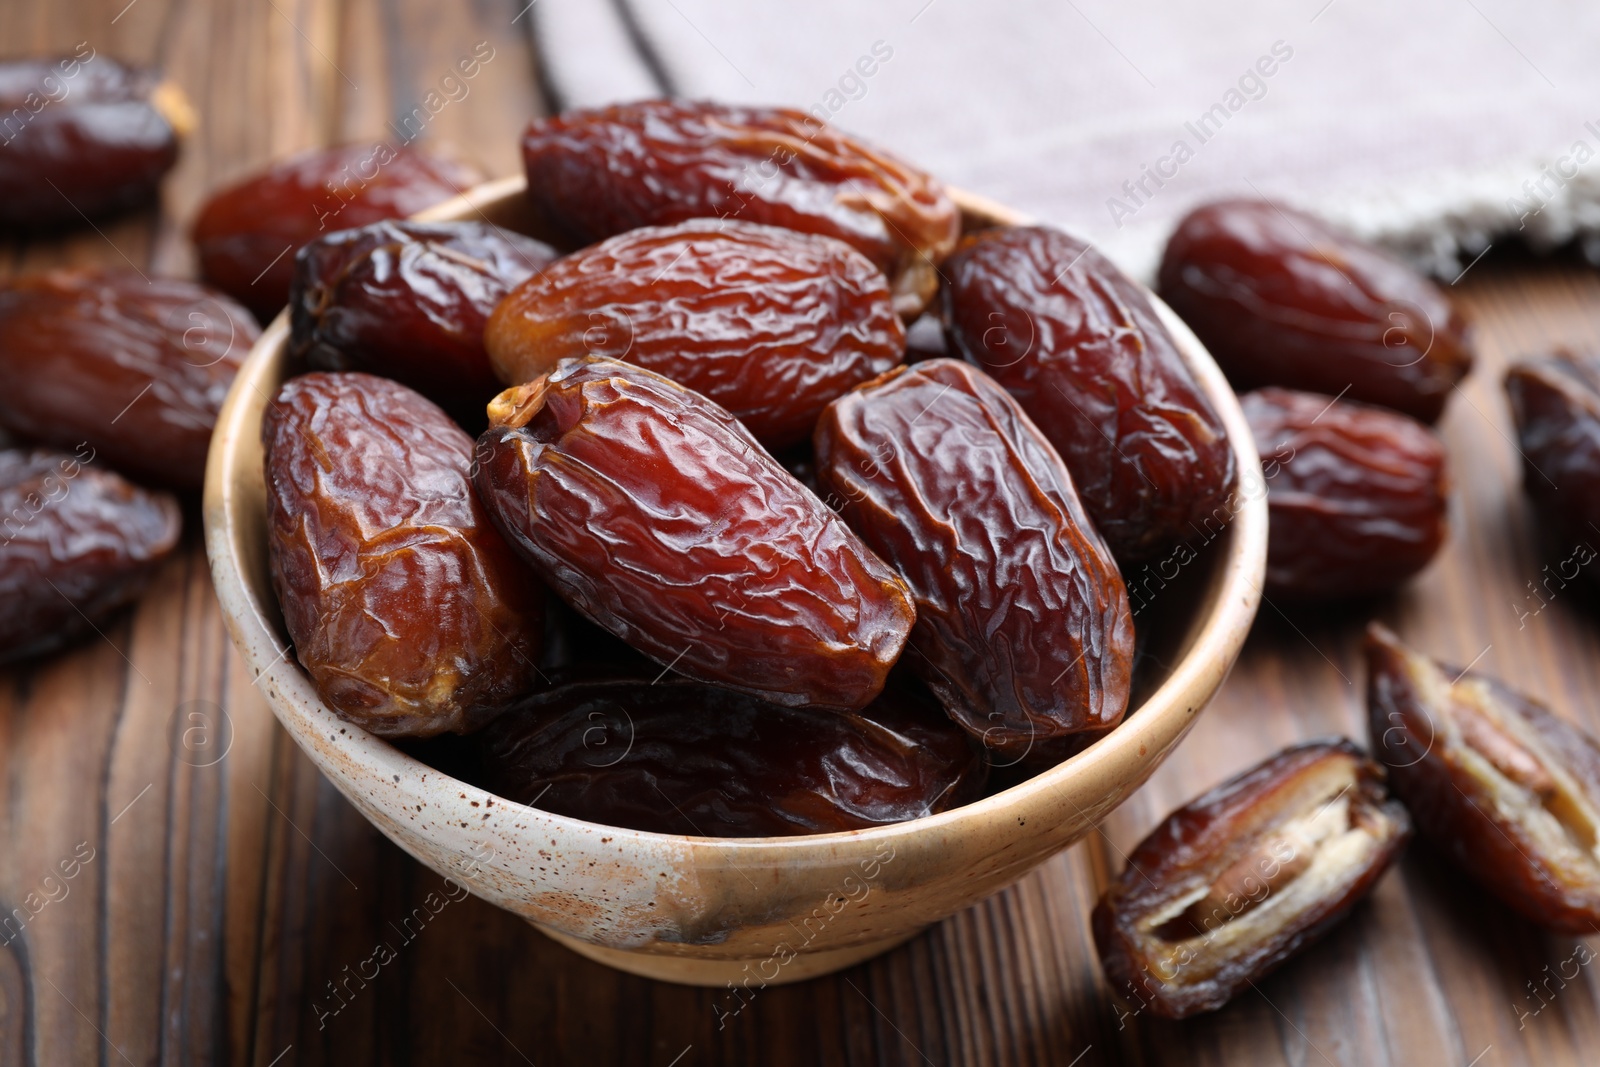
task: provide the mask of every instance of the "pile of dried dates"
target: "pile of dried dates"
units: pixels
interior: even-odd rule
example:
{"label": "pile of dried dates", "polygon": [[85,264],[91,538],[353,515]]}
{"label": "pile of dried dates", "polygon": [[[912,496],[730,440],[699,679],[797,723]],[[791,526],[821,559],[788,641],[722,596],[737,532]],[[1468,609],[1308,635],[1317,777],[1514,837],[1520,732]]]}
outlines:
{"label": "pile of dried dates", "polygon": [[[338,146],[293,158],[216,196],[201,212],[194,235],[207,285],[147,275],[136,268],[55,270],[0,283],[0,503],[0,583],[6,610],[0,621],[0,662],[35,656],[97,632],[108,616],[139,597],[180,543],[184,498],[200,490],[214,422],[239,367],[261,333],[258,324],[285,304],[297,248],[336,229],[404,217],[447,198],[481,179],[476,169],[411,148],[382,145]],[[150,204],[196,122],[184,94],[150,70],[121,63],[85,44],[65,57],[0,62],[0,231],[31,234],[95,220]],[[440,238],[437,255],[414,269],[439,271],[468,285],[480,274],[498,298],[516,279],[516,265],[538,260],[542,245],[493,233]],[[382,339],[382,326],[361,317],[359,299],[350,299],[351,312],[325,326],[357,366]],[[464,340],[447,321],[435,326],[441,348],[454,337],[467,362],[481,361],[481,318]],[[454,383],[458,370],[443,363],[418,370]],[[384,282],[348,273],[345,285],[380,290]]]}
{"label": "pile of dried dates", "polygon": [[[296,657],[335,713],[518,802],[608,825],[700,836],[809,835],[892,823],[957,807],[1070,757],[1124,721],[1153,600],[1257,492],[1271,513],[1266,595],[1310,602],[1382,594],[1421,572],[1445,542],[1451,478],[1434,422],[1473,361],[1471,332],[1444,292],[1393,258],[1311,216],[1264,200],[1208,203],[1178,225],[1160,268],[1159,290],[1237,387],[1263,470],[1245,472],[1164,308],[1088,244],[1048,226],[972,226],[932,176],[795,110],[648,100],[533,122],[523,136],[528,211],[549,243],[480,222],[406,221],[480,179],[469,165],[408,146],[349,144],[286,159],[217,193],[192,230],[206,286],[123,271],[53,271],[0,287],[0,427],[27,446],[0,450],[0,659],[37,655],[82,634],[138,594],[179,541],[181,494],[198,488],[217,410],[263,319],[288,303],[290,372],[263,420],[270,573]],[[1494,680],[1438,665],[1377,625],[1368,634],[1372,755],[1343,738],[1297,745],[1173,812],[1137,847],[1094,911],[1092,930],[1112,990],[1136,1009],[1175,1019],[1217,1008],[1349,913],[1417,833],[1529,919],[1566,932],[1600,931],[1600,742]],[[92,53],[0,65],[0,105],[27,119],[0,160],[0,226],[33,228],[125,209],[150,199],[193,119],[170,87]],[[1551,529],[1600,530],[1600,363],[1561,353],[1517,366],[1507,379],[1530,491]]]}
{"label": "pile of dried dates", "polygon": [[[1600,741],[1527,696],[1492,678],[1432,661],[1374,622],[1366,638],[1370,756],[1346,738],[1295,745],[1172,812],[1132,852],[1096,907],[1091,925],[1108,983],[1127,1011],[1179,1019],[1220,1007],[1330,928],[1372,888],[1414,832],[1509,908],[1549,930],[1578,936],[1600,932]],[[1369,595],[1393,588],[1425,567],[1444,541],[1449,485],[1442,442],[1427,428],[1472,362],[1468,329],[1440,291],[1393,259],[1302,213],[1262,201],[1207,204],[1182,221],[1167,248],[1160,275],[1161,293],[1204,341],[1237,387],[1262,460],[1270,517],[1267,594],[1311,601]],[[1550,537],[1585,540],[1600,530],[1600,360],[1560,352],[1517,364],[1505,378],[1529,491]]]}
{"label": "pile of dried dates", "polygon": [[[295,653],[329,708],[432,759],[428,737],[472,734],[449,750],[461,773],[511,798],[611,826],[713,836],[819,833],[879,825],[940,812],[1061,761],[1120,724],[1133,691],[1136,633],[1123,567],[1177,550],[1200,522],[1228,523],[1239,477],[1223,423],[1147,293],[1083,243],[1043,226],[963,231],[958,207],[933,177],[796,111],[650,101],[533,122],[524,137],[529,207],[553,245],[477,223],[374,221],[317,236],[296,253],[289,287],[291,376],[269,405],[263,428],[271,574]],[[215,200],[196,232],[219,241],[237,218],[291,241],[271,210],[295,167],[254,192],[245,184]],[[907,325],[923,315],[943,324],[952,354],[908,363]],[[995,323],[1040,336],[1024,352],[992,334]]]}

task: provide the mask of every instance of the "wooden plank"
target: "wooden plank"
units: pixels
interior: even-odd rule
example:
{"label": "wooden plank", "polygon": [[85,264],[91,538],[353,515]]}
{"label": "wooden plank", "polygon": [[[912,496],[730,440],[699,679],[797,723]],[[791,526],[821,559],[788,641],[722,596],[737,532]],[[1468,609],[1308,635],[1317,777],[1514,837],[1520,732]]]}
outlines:
{"label": "wooden plank", "polygon": [[[1419,847],[1343,928],[1220,1014],[1185,1024],[1161,1023],[1113,1002],[1101,982],[1085,916],[1124,852],[1170,807],[1285,743],[1325,733],[1363,734],[1359,626],[1382,616],[1424,650],[1499,674],[1600,730],[1600,635],[1595,596],[1572,587],[1532,614],[1540,561],[1497,381],[1507,359],[1562,341],[1600,347],[1600,279],[1587,269],[1489,258],[1458,287],[1479,322],[1485,358],[1441,424],[1460,483],[1451,542],[1440,561],[1404,593],[1372,604],[1320,612],[1267,608],[1229,685],[1170,764],[1084,844],[893,953],[828,979],[763,991],[742,1007],[717,992],[654,984],[583,961],[481,900],[455,900],[420,924],[415,909],[445,884],[385,841],[341,799],[279,731],[223,633],[194,531],[146,601],[73,652],[0,674],[0,906],[25,908],[20,936],[0,947],[0,1065],[96,1062],[364,1063],[1165,1064],[1585,1064],[1600,1051],[1600,994],[1572,939],[1547,935],[1511,916]],[[181,275],[193,269],[185,230],[207,189],[306,145],[397,133],[423,107],[422,139],[452,145],[495,175],[515,172],[517,132],[539,104],[522,3],[455,5],[379,0],[76,0],[0,8],[0,40],[8,53],[65,50],[86,39],[104,54],[161,61],[197,102],[203,124],[165,188],[164,207],[55,239],[4,246],[5,274],[92,262]],[[471,80],[445,82],[461,59],[493,51]],[[381,942],[397,957],[374,972],[368,962]]]}

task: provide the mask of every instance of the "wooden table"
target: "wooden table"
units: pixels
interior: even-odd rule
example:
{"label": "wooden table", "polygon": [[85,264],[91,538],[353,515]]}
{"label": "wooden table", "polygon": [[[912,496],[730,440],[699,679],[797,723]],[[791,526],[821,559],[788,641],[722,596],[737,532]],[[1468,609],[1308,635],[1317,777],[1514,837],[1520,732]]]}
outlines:
{"label": "wooden table", "polygon": [[[1507,360],[1561,341],[1600,346],[1600,279],[1585,268],[1489,257],[1456,286],[1479,325],[1483,360],[1441,423],[1458,478],[1453,538],[1437,564],[1400,595],[1379,603],[1289,617],[1268,605],[1229,683],[1179,753],[1094,836],[1004,892],[879,959],[831,978],[766,991],[720,1028],[710,991],[654,984],[588,963],[474,897],[450,904],[408,943],[395,930],[440,879],[391,846],[327,784],[278,729],[222,630],[191,508],[187,550],[167,566],[155,591],[97,639],[69,653],[0,675],[0,910],[40,904],[18,939],[0,949],[0,1065],[226,1063],[765,1064],[1362,1064],[1427,1065],[1592,1064],[1600,1060],[1600,983],[1587,965],[1598,945],[1548,935],[1506,913],[1422,848],[1415,848],[1363,908],[1320,945],[1217,1015],[1178,1025],[1129,1014],[1107,996],[1087,934],[1086,914],[1121,855],[1169,808],[1278,747],[1306,736],[1361,732],[1360,624],[1379,615],[1423,650],[1500,675],[1600,730],[1600,609],[1575,586],[1529,616],[1540,568],[1498,379]],[[184,229],[207,188],[293,149],[353,137],[381,137],[481,41],[495,50],[465,99],[450,102],[430,121],[427,137],[454,142],[498,175],[515,171],[517,131],[541,99],[521,0],[464,4],[393,0],[79,0],[0,6],[0,49],[67,52],[84,40],[103,53],[163,64],[193,97],[204,121],[166,187],[166,209],[43,242],[4,246],[8,274],[68,263],[122,264],[182,275],[193,269]],[[380,941],[401,942],[397,958],[366,983],[350,978]]]}

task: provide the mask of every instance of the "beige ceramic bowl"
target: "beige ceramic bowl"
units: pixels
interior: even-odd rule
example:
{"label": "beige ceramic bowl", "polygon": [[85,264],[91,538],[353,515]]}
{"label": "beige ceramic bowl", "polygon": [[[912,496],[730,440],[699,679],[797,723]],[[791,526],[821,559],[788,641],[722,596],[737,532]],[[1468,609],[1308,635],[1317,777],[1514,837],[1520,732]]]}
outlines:
{"label": "beige ceramic bowl", "polygon": [[[338,718],[322,704],[289,648],[268,576],[260,425],[265,407],[285,376],[286,313],[266,330],[239,374],[220,417],[210,452],[204,503],[207,548],[219,599],[231,634],[284,728],[340,791],[380,830],[423,864],[529,920],[542,931],[585,956],[637,974],[676,982],[759,986],[824,974],[881,953],[935,922],[1006,886],[1083,835],[1142,784],[1191,727],[1232,666],[1257,608],[1265,561],[1267,518],[1256,450],[1234,395],[1206,351],[1159,300],[1157,307],[1227,425],[1243,479],[1235,519],[1139,618],[1164,632],[1156,661],[1171,669],[1146,669],[1127,722],[1073,758],[1044,774],[966,807],[896,825],[846,833],[771,839],[706,839],[617,829],[514,804],[439,772]],[[484,219],[530,231],[522,206],[523,180],[492,182],[425,214],[431,220]],[[958,193],[968,226],[1021,221],[1012,211]]]}

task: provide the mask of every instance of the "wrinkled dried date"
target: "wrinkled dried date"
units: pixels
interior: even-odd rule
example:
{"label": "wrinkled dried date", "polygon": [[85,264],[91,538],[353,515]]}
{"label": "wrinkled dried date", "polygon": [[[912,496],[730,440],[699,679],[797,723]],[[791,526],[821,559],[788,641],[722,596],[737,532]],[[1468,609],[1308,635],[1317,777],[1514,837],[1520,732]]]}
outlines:
{"label": "wrinkled dried date", "polygon": [[1029,757],[1034,746],[1116,723],[1127,709],[1134,638],[1128,597],[1118,570],[1079,504],[1070,476],[1053,449],[1010,396],[983,373],[957,361],[940,358],[897,370],[861,387],[829,405],[816,429],[816,467],[819,484],[855,530],[905,577],[915,595],[917,618],[907,661],[962,727],[1013,762]]}
{"label": "wrinkled dried date", "polygon": [[899,312],[909,316],[927,303],[937,286],[936,264],[953,248],[961,225],[956,207],[936,180],[883,152],[844,135],[801,111],[662,100],[648,100],[595,110],[577,111],[531,123],[523,138],[529,202],[555,232],[564,232],[577,244],[587,244],[640,226],[668,224],[698,217],[716,217],[776,225],[838,238],[857,248],[889,276]]}
{"label": "wrinkled dried date", "polygon": [[651,832],[719,837],[772,836],[846,831],[921,817],[977,799],[985,779],[983,758],[931,702],[890,689],[859,712],[784,707],[721,688],[674,678],[652,684],[648,675],[640,679],[573,680],[520,702],[485,732],[483,760],[488,787],[511,800],[588,821]]}
{"label": "wrinkled dried date", "polygon": [[479,440],[475,484],[501,527],[556,591],[583,614],[664,665],[696,680],[728,686],[782,704],[861,708],[879,692],[912,627],[914,612],[906,585],[831,512],[764,451],[733,417],[713,402],[641,367],[612,360],[565,361],[550,375],[504,393],[490,406],[491,426]]}
{"label": "wrinkled dried date", "polygon": [[1267,593],[1306,599],[1325,599],[1373,594],[1395,587],[1425,568],[1443,544],[1448,526],[1449,481],[1444,446],[1427,426],[1395,411],[1314,394],[1271,388],[1244,395],[1241,405],[1262,458],[1270,509]]}
{"label": "wrinkled dried date", "polygon": [[[1524,486],[1554,535],[1581,540],[1586,546],[1600,539],[1600,359],[1560,351],[1551,356],[1519,363],[1510,369],[1505,380],[1524,462]],[[1600,578],[1600,570],[1591,570],[1591,577]]]}
{"label": "wrinkled dried date", "polygon": [[290,297],[292,353],[316,369],[364,371],[394,378],[429,397],[475,429],[482,429],[485,405],[500,389],[484,347],[484,327],[495,307],[515,286],[548,266],[556,253],[541,242],[480,222],[432,223],[387,220],[321,237],[298,251]]}
{"label": "wrinkled dried date", "polygon": [[1017,399],[1061,454],[1087,512],[1120,561],[1145,559],[1230,518],[1223,501],[1235,479],[1234,458],[1224,426],[1144,292],[1096,250],[1075,237],[1043,226],[988,229],[968,237],[944,265],[943,312],[950,349],[987,371]]}
{"label": "wrinkled dried date", "polygon": [[380,736],[422,736],[473,730],[534,686],[540,649],[542,590],[495,528],[469,484],[473,441],[439,407],[395,381],[359,373],[310,373],[286,381],[262,423],[267,489],[269,561],[275,590],[298,658],[326,703],[342,717]]}
{"label": "wrinkled dried date", "polygon": [[1384,405],[1429,422],[1436,421],[1452,388],[1471,368],[1473,352],[1469,329],[1459,311],[1439,288],[1396,259],[1310,215],[1265,201],[1233,200],[1205,205],[1184,218],[1168,243],[1159,274],[1159,293],[1196,333],[1238,389],[1278,384]]}
{"label": "wrinkled dried date", "polygon": [[225,394],[260,331],[249,314],[228,298],[186,280],[144,277],[131,271],[77,269],[24,277],[0,288],[0,421],[20,435],[65,449],[87,441],[107,464],[144,479],[188,490],[201,486],[211,433]]}
{"label": "wrinkled dried date", "polygon": [[406,144],[396,148],[381,142],[319,149],[295,155],[213,195],[201,208],[192,232],[204,279],[233,296],[265,321],[287,303],[295,268],[295,249],[334,231],[412,215],[458,194],[482,180],[482,173],[463,162],[430,154]]}
{"label": "wrinkled dried date", "polygon": [[1111,882],[1091,916],[1094,939],[1110,988],[1130,1004],[1164,1018],[1177,1019],[1216,1009],[1323,934],[1369,891],[1398,854],[1411,830],[1406,810],[1384,790],[1381,770],[1348,740],[1295,745],[1174,811],[1133,850],[1122,873]]}
{"label": "wrinkled dried date", "polygon": [[72,455],[43,450],[0,449],[0,603],[0,662],[47,652],[88,633],[112,611],[136,598],[179,541],[180,514],[177,502],[168,494],[140,488],[109,472],[87,466],[96,459],[92,448],[83,444]]}
{"label": "wrinkled dried date", "polygon": [[84,45],[72,56],[50,60],[28,59],[0,61],[0,225],[28,229],[72,224],[143,204],[155,196],[161,179],[176,162],[180,137],[190,131],[195,119],[181,92],[149,70],[124,65]]}
{"label": "wrinkled dried date", "polygon": [[833,398],[902,361],[906,338],[882,273],[844,242],[781,228],[732,221],[698,220],[673,226],[633,230],[568,256],[518,287],[489,320],[487,347],[501,381],[515,385],[549,372],[562,358],[590,356],[617,358],[654,370],[720,404],[741,420],[756,438],[771,448],[807,440],[821,410]]}
{"label": "wrinkled dried date", "polygon": [[1373,623],[1367,636],[1369,722],[1375,758],[1387,765],[1390,783],[1415,819],[1419,832],[1505,903],[1537,924],[1565,933],[1590,934],[1600,930],[1600,742],[1536,702],[1485,676],[1451,669],[1406,647],[1386,628]]}

